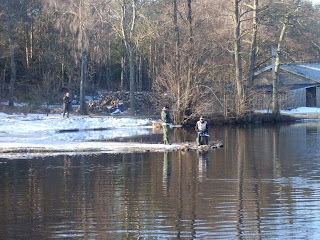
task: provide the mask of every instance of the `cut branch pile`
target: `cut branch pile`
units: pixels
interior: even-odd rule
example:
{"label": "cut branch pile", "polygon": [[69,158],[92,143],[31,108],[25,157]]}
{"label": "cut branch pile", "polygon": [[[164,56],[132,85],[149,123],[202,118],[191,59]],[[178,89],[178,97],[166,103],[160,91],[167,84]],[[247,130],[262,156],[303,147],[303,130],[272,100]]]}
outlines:
{"label": "cut branch pile", "polygon": [[[130,91],[118,91],[116,92],[112,92],[105,94],[102,98],[100,102],[89,102],[87,108],[88,111],[92,113],[105,113],[109,114],[113,113],[115,114],[118,112],[127,112],[130,107]],[[157,111],[155,109],[151,100],[152,98],[152,92],[137,92],[134,94],[137,114],[157,114]]]}

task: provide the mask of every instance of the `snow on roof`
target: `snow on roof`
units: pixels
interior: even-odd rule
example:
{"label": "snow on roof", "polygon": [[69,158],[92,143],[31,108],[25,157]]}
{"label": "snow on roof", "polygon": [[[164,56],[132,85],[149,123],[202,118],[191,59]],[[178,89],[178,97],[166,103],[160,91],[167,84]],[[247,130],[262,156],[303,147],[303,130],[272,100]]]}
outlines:
{"label": "snow on roof", "polygon": [[[296,64],[280,65],[280,69],[281,71],[279,76],[281,84],[292,85],[296,84],[299,85],[317,85],[320,81],[320,63],[300,63]],[[260,70],[255,72],[255,82],[260,85],[272,85],[272,74],[268,72],[272,70],[272,65],[268,66]]]}
{"label": "snow on roof", "polygon": [[[293,64],[281,65],[280,64],[280,69],[299,76],[307,78],[314,81],[320,82],[320,63],[291,63]],[[272,65],[268,65],[270,66],[265,67],[260,70],[257,71],[253,74],[256,76],[269,70],[272,70]]]}
{"label": "snow on roof", "polygon": [[281,65],[281,69],[285,70],[294,74],[296,74],[310,79],[315,81],[320,82],[320,64],[318,63],[298,63],[300,64],[295,64]]}
{"label": "snow on roof", "polygon": [[[299,89],[308,88],[318,86],[318,84],[294,84],[292,85],[286,85],[286,87],[284,87],[280,88],[280,91],[296,90]],[[271,85],[259,85],[254,88],[254,90],[259,91],[268,92],[272,92],[273,90],[273,86]]]}

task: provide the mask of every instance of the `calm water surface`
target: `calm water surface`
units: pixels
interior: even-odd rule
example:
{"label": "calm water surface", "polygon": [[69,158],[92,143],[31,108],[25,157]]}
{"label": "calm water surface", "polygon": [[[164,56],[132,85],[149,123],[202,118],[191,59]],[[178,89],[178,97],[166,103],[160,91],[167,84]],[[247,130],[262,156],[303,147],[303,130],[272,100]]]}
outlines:
{"label": "calm water surface", "polygon": [[[7,239],[320,239],[320,122],[273,126],[217,127],[211,129],[211,139],[222,139],[226,147],[205,153],[191,152],[107,154],[86,156],[65,156],[9,160],[0,158],[0,239]],[[191,141],[196,137],[194,132],[180,129],[174,132],[174,141]],[[162,136],[154,136],[156,141]]]}

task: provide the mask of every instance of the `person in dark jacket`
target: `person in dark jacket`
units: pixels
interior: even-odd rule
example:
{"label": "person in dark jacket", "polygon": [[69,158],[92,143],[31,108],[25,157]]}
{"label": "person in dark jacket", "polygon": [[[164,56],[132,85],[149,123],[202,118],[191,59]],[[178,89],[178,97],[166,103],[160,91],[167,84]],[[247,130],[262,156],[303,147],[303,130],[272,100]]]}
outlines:
{"label": "person in dark jacket", "polygon": [[207,121],[205,121],[203,116],[201,116],[199,121],[196,124],[195,130],[198,134],[197,142],[199,146],[201,143],[201,137],[204,137],[207,145],[208,145],[208,137],[209,139],[208,130],[208,126]]}
{"label": "person in dark jacket", "polygon": [[69,113],[71,109],[71,101],[69,92],[67,92],[65,96],[63,98],[63,119],[65,115],[66,112],[67,114],[67,118],[69,118]]}
{"label": "person in dark jacket", "polygon": [[163,140],[164,144],[170,144],[169,138],[170,126],[170,115],[169,108],[170,107],[166,106],[162,109],[161,114],[161,119],[163,123],[162,122],[163,128]]}

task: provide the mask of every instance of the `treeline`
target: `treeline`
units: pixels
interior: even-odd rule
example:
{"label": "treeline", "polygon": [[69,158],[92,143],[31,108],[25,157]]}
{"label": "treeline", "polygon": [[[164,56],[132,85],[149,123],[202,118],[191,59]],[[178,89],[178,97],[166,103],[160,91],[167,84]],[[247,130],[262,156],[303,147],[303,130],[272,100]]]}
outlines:
{"label": "treeline", "polygon": [[134,91],[152,91],[160,98],[162,103],[170,105],[174,110],[174,121],[180,123],[200,112],[218,112],[225,116],[229,114],[242,118],[252,111],[252,99],[256,96],[252,88],[255,69],[271,64],[271,48],[276,45],[278,63],[305,62],[319,62],[320,44],[320,21],[319,6],[313,6],[309,0],[182,0],[0,0],[0,94],[0,100],[7,100],[12,107],[17,100],[49,104],[60,100],[63,93],[68,90],[79,97],[81,114],[86,114],[85,95],[103,89],[112,91],[121,90],[130,90],[131,114],[135,113]]}

